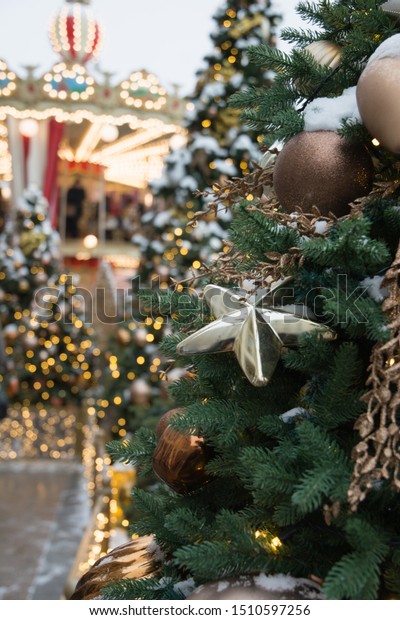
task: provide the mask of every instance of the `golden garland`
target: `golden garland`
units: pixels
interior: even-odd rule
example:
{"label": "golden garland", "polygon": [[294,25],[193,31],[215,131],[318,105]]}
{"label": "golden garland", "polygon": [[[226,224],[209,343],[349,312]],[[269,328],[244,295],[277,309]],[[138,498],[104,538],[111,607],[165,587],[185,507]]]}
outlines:
{"label": "golden garland", "polygon": [[400,293],[399,289],[400,267],[400,243],[396,256],[385,277],[383,285],[389,291],[389,296],[383,303],[383,310],[389,319],[390,339],[383,344],[377,343],[372,352],[368,378],[366,384],[369,390],[363,399],[367,404],[367,412],[361,415],[354,426],[362,438],[353,450],[354,470],[348,493],[348,500],[352,511],[356,511],[359,505],[365,498],[369,490],[379,481],[391,479],[393,488],[400,493],[400,430],[396,417],[400,404]]}

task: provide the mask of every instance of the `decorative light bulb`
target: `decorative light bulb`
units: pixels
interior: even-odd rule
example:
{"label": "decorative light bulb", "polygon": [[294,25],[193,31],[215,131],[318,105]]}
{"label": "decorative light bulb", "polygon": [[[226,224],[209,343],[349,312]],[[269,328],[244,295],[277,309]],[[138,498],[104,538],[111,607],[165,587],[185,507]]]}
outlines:
{"label": "decorative light bulb", "polygon": [[100,136],[102,141],[108,143],[113,142],[117,140],[119,136],[119,132],[117,127],[114,125],[107,124],[102,127]]}
{"label": "decorative light bulb", "polygon": [[94,235],[91,234],[86,236],[83,240],[83,244],[85,248],[89,249],[93,249],[97,247],[98,243],[98,238]]}
{"label": "decorative light bulb", "polygon": [[35,119],[29,118],[21,120],[19,127],[19,131],[21,135],[27,138],[33,138],[38,134],[39,130],[39,124]]}

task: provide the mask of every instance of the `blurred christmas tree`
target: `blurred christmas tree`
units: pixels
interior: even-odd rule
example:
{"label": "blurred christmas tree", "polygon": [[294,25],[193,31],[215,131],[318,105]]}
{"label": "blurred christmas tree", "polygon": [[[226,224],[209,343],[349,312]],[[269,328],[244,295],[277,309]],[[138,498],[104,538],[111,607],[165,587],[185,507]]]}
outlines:
{"label": "blurred christmas tree", "polygon": [[[179,311],[179,297],[173,305],[174,319],[182,331],[165,339],[163,351],[190,365],[192,376],[177,383],[173,392],[181,409],[166,417],[155,434],[140,429],[130,444],[113,443],[112,455],[152,468],[165,483],[153,494],[137,491],[133,498],[143,517],[131,529],[142,536],[113,553],[78,585],[76,598],[100,594],[106,599],[216,598],[293,599],[324,597],[332,599],[397,599],[400,593],[400,557],[398,552],[400,504],[399,447],[400,224],[398,170],[400,148],[398,90],[400,71],[398,3],[370,0],[301,2],[298,12],[317,27],[317,31],[287,29],[285,38],[297,44],[289,55],[263,47],[252,48],[251,59],[278,72],[270,90],[251,90],[236,96],[254,126],[265,131],[267,143],[285,142],[277,159],[245,180],[229,184],[229,193],[216,191],[215,203],[228,200],[235,202],[230,254],[212,268],[214,284],[205,287],[203,300],[191,299],[192,320]],[[115,560],[111,577],[107,570],[111,557]],[[250,186],[255,199],[245,200]],[[159,306],[167,306],[165,298],[159,296]],[[122,561],[130,553],[129,569]]]}
{"label": "blurred christmas tree", "polygon": [[246,175],[260,158],[258,141],[262,136],[241,122],[239,111],[229,104],[229,97],[234,93],[247,87],[265,87],[269,85],[273,74],[263,68],[249,62],[246,50],[249,46],[263,43],[274,48],[276,41],[276,28],[281,20],[270,0],[226,0],[214,16],[215,29],[211,35],[213,49],[204,59],[204,66],[198,73],[198,80],[195,92],[188,104],[186,123],[189,138],[186,146],[178,146],[166,160],[163,177],[152,185],[155,196],[155,208],[143,218],[147,239],[150,234],[151,242],[145,244],[146,257],[142,278],[145,273],[168,274],[178,280],[188,275],[188,269],[198,272],[202,261],[206,262],[222,248],[227,226],[231,218],[229,211],[222,207],[217,214],[211,212],[193,228],[189,223],[197,211],[202,210],[208,197],[197,195],[197,191],[210,190],[216,185],[224,185],[229,177]]}
{"label": "blurred christmas tree", "polygon": [[[224,184],[230,175],[246,175],[251,168],[251,162],[261,157],[257,142],[258,134],[241,123],[238,111],[227,103],[228,97],[238,89],[248,86],[269,85],[271,73],[249,62],[245,52],[248,45],[265,42],[269,45],[275,45],[275,29],[280,20],[268,0],[228,0],[214,16],[216,28],[212,35],[213,51],[205,59],[206,66],[201,72],[193,99],[189,104],[186,122],[190,138],[186,147],[176,149],[166,161],[164,176],[152,186],[156,194],[155,206],[141,218],[141,231],[131,239],[141,249],[141,262],[133,282],[133,287],[167,290],[173,278],[178,281],[189,275],[187,269],[199,273],[201,262],[220,250],[231,215],[227,209],[219,210],[218,218],[211,211],[193,227],[188,225],[195,212],[204,207],[208,200],[194,194],[197,189],[210,190],[215,183]],[[110,363],[105,375],[103,404],[99,409],[100,419],[122,437],[145,424],[153,428],[158,418],[172,402],[167,390],[167,385],[177,377],[173,372],[160,379],[159,369],[166,360],[157,350],[157,345],[167,332],[163,317],[151,313],[145,302],[146,292],[140,301],[133,298],[130,315],[108,342],[107,347]]]}
{"label": "blurred christmas tree", "polygon": [[16,206],[14,219],[7,222],[4,233],[0,237],[2,256],[0,270],[1,321],[5,347],[6,358],[2,375],[4,388],[10,400],[28,406],[32,403],[50,403],[57,406],[67,402],[80,401],[84,396],[88,387],[93,386],[96,380],[94,365],[101,352],[93,342],[94,329],[89,325],[90,317],[85,316],[84,300],[78,295],[71,275],[63,274],[58,233],[53,230],[47,217],[47,202],[39,191],[31,188],[27,190]]}
{"label": "blurred christmas tree", "polygon": [[137,278],[132,279],[132,288],[124,298],[124,304],[117,309],[117,325],[112,325],[113,329],[105,348],[105,364],[102,375],[101,388],[101,397],[98,401],[98,416],[101,426],[110,436],[129,437],[140,428],[144,426],[153,430],[160,417],[173,404],[168,389],[170,383],[187,373],[184,368],[173,368],[166,372],[162,369],[166,367],[168,359],[158,350],[163,337],[171,331],[163,316],[152,312],[152,296],[151,289],[141,289]]}
{"label": "blurred christmas tree", "polygon": [[3,326],[10,324],[16,311],[20,313],[29,308],[35,292],[41,286],[45,286],[50,276],[60,268],[61,257],[59,235],[53,230],[47,217],[48,202],[37,189],[29,188],[17,203],[12,211],[3,231],[0,236],[1,257],[0,262],[0,306],[1,318]]}

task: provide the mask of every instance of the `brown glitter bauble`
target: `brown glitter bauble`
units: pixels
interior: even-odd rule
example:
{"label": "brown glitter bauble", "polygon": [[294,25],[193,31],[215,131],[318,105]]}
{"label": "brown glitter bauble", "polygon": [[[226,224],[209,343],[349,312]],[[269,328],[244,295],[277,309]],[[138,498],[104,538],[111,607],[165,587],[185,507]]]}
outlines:
{"label": "brown glitter bauble", "polygon": [[199,489],[209,480],[209,476],[205,471],[205,467],[210,457],[211,451],[206,445],[204,439],[200,437],[192,435],[184,435],[175,431],[171,427],[167,426],[162,435],[153,456],[153,468],[156,475],[177,493],[183,495]]}
{"label": "brown glitter bauble", "polygon": [[168,426],[170,421],[175,415],[185,413],[185,408],[174,408],[165,413],[160,419],[157,424],[155,430],[155,434],[160,438]]}
{"label": "brown glitter bauble", "polygon": [[284,210],[290,212],[298,206],[307,211],[315,205],[324,217],[331,212],[338,217],[345,215],[350,211],[349,203],[369,193],[372,187],[374,169],[372,160],[366,148],[362,143],[343,138],[333,131],[300,132],[286,144],[277,158],[273,175],[274,190]]}
{"label": "brown glitter bauble", "polygon": [[113,580],[130,579],[137,579],[153,577],[157,575],[160,560],[159,555],[159,550],[152,536],[141,537],[119,546],[100,559],[80,578],[70,599],[71,600],[88,600],[97,598],[101,598],[101,590]]}
{"label": "brown glitter bauble", "polygon": [[400,95],[400,57],[395,58],[384,58],[375,60],[367,65],[360,77],[357,85],[356,94],[359,111],[363,122],[373,138],[377,139],[383,147],[396,154],[400,154],[400,107],[398,103]]}
{"label": "brown glitter bauble", "polygon": [[272,575],[268,576],[263,573],[256,575],[251,575],[225,579],[200,586],[194,590],[187,600],[320,600],[324,598],[318,585],[309,579],[301,578],[296,578],[286,575]]}

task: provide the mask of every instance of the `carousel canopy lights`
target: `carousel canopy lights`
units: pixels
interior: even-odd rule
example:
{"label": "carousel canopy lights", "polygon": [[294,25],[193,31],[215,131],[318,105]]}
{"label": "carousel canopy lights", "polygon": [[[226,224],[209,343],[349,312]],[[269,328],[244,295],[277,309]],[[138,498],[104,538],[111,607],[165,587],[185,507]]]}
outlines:
{"label": "carousel canopy lights", "polygon": [[14,72],[9,71],[7,65],[4,61],[0,60],[0,95],[5,96],[10,96],[16,88],[16,81],[15,83],[16,75]]}
{"label": "carousel canopy lights", "polygon": [[147,110],[161,110],[167,101],[166,96],[166,90],[161,87],[158,78],[144,70],[132,73],[129,79],[122,82],[120,96],[128,107],[143,108]]}
{"label": "carousel canopy lights", "polygon": [[91,9],[85,6],[86,2],[68,2],[57,14],[52,21],[50,28],[50,39],[54,50],[64,58],[67,62],[77,62],[84,64],[93,57],[97,57],[102,43],[102,35],[101,28],[94,18]]}
{"label": "carousel canopy lights", "polygon": [[44,75],[44,84],[43,89],[50,97],[54,99],[78,101],[87,101],[95,93],[94,84],[94,79],[90,76],[88,76],[84,67],[80,65],[69,65],[66,63],[62,62],[56,64],[51,71]]}
{"label": "carousel canopy lights", "polygon": [[[35,74],[37,66],[25,65],[26,76],[22,77],[8,70],[7,64],[0,60],[0,129],[10,117],[18,121],[19,132],[26,137],[33,137],[37,132],[37,122],[54,120],[64,125],[62,139],[58,144],[58,158],[69,163],[97,165],[105,169],[105,179],[132,187],[145,187],[148,180],[160,176],[164,157],[171,149],[170,140],[174,134],[180,134],[181,143],[186,133],[182,126],[186,102],[180,98],[176,89],[171,93],[167,93],[156,76],[144,70],[137,70],[121,83],[112,84],[110,74],[103,71],[101,79],[93,79],[85,64],[99,52],[102,35],[99,26],[93,17],[88,0],[66,0],[52,22],[50,32],[52,45],[58,56],[58,62],[39,79]],[[15,169],[9,150],[8,136],[0,136],[0,179],[8,181]]]}

